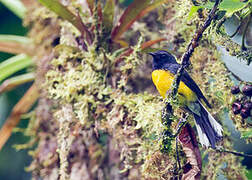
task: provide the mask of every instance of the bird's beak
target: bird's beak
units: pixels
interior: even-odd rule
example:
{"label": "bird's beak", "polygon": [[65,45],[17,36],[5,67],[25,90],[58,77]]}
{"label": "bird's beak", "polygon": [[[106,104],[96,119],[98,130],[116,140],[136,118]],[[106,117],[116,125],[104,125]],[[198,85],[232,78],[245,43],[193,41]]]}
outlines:
{"label": "bird's beak", "polygon": [[154,57],[155,55],[155,53],[151,52],[149,53],[148,54]]}

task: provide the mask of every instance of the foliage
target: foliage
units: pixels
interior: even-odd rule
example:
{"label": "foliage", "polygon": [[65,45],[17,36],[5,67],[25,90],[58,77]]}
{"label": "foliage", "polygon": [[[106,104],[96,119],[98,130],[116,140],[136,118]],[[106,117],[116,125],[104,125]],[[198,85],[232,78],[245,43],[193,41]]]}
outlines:
{"label": "foliage", "polygon": [[[246,47],[245,42],[245,35],[246,37],[248,27],[246,27],[242,33],[242,43],[243,44],[239,45],[230,39],[237,34],[242,24],[248,24],[245,26],[248,26],[250,22],[252,11],[252,1],[228,0],[223,0],[220,5],[219,7],[220,11],[219,10],[218,16],[212,26],[212,30],[215,31],[210,34],[213,38],[215,43],[219,44],[225,47],[230,54],[246,61],[248,65],[249,65],[252,60],[251,56],[249,55],[251,51],[251,47]],[[228,34],[223,26],[225,21],[234,17],[235,17],[240,21],[240,23],[233,35]],[[188,17],[192,17],[199,9],[206,8],[210,9],[213,5],[214,3],[210,1],[206,2],[208,3],[198,4],[196,6],[192,6]]]}
{"label": "foliage", "polygon": [[251,138],[252,136],[252,130],[250,129],[247,130],[249,131],[245,131],[241,132],[241,137],[244,138]]}
{"label": "foliage", "polygon": [[[172,104],[175,108],[173,122],[161,122],[161,113],[164,103],[154,93],[154,89],[149,81],[151,70],[143,50],[150,51],[149,47],[167,39],[178,57],[184,52],[193,36],[195,29],[201,25],[207,17],[211,3],[193,5],[191,1],[187,0],[174,1],[162,0],[153,1],[149,0],[134,1],[125,9],[119,19],[117,12],[118,4],[112,0],[107,0],[104,5],[99,1],[89,0],[85,2],[89,6],[84,6],[81,2],[68,1],[63,4],[58,1],[39,0],[40,4],[35,3],[31,6],[27,6],[28,13],[25,21],[25,25],[32,25],[29,35],[31,49],[37,52],[30,55],[37,60],[33,63],[27,55],[19,55],[13,58],[22,57],[15,61],[7,61],[0,65],[0,69],[6,72],[2,80],[21,69],[30,66],[35,63],[37,67],[36,72],[35,82],[16,106],[7,122],[17,124],[20,119],[21,114],[27,112],[40,94],[38,103],[25,134],[33,137],[27,144],[17,145],[17,149],[33,147],[35,140],[38,145],[30,151],[33,161],[27,170],[32,172],[34,178],[55,179],[96,179],[102,177],[106,179],[119,179],[123,178],[134,179],[144,178],[165,179],[184,176],[187,160],[193,161],[191,157],[180,146],[176,154],[175,138],[171,138],[167,144],[162,139],[167,131],[171,132],[177,128],[177,122],[184,114],[183,110],[179,109],[176,103]],[[247,53],[251,50],[234,43],[224,30],[221,23],[224,19],[240,13],[242,18],[248,18],[250,13],[251,1],[243,3],[233,0],[238,5],[234,7],[224,0],[220,7],[220,12],[224,10],[224,15],[215,19],[210,31],[204,34],[199,46],[190,59],[192,64],[189,70],[213,107],[212,114],[222,120],[222,115],[232,103],[228,100],[231,96],[230,89],[233,84],[229,76],[229,72],[221,61],[214,42],[223,42],[234,54],[250,59]],[[241,159],[231,154],[218,153],[212,150],[200,148],[203,157],[208,153],[208,161],[204,162],[201,174],[203,178],[216,178],[220,173],[228,178],[245,179],[245,169],[240,163]],[[225,129],[223,142],[220,143],[224,148],[231,149],[232,145],[228,131]],[[9,79],[12,89],[17,84],[28,82],[33,76],[17,79]],[[156,29],[149,28],[148,21],[152,22],[155,15],[160,16]],[[176,155],[181,158],[182,169],[178,169]],[[152,12],[157,7],[168,2],[164,7]],[[249,136],[248,129],[242,136]],[[12,125],[6,134],[10,136]],[[2,139],[2,145],[8,137]],[[166,151],[161,151],[165,144]],[[17,66],[6,66],[11,63]],[[17,42],[23,44],[28,42]],[[190,122],[191,117],[187,117]]]}
{"label": "foliage", "polygon": [[13,74],[18,71],[29,66],[33,64],[31,58],[24,54],[21,54],[10,58],[7,60],[6,60],[0,64],[0,72],[1,70],[0,78],[0,82],[4,79],[12,74]]}
{"label": "foliage", "polygon": [[0,2],[4,4],[7,7],[20,18],[23,19],[25,17],[26,9],[22,2],[19,0],[11,0],[13,1],[5,0],[1,0]]}
{"label": "foliage", "polygon": [[0,86],[0,93],[2,93],[6,91],[12,90],[13,89],[19,85],[29,82],[33,81],[35,77],[34,73],[27,73],[22,75],[21,75],[10,78],[4,81]]}
{"label": "foliage", "polygon": [[[226,16],[229,17],[230,17],[235,13],[242,10],[243,9],[247,10],[249,7],[249,3],[251,3],[252,1],[243,1],[245,2],[238,0],[223,0],[220,5],[219,8],[220,11],[224,11]],[[210,9],[214,4],[214,3],[209,1],[204,5],[201,7],[208,8]]]}
{"label": "foliage", "polygon": [[[169,1],[170,0],[159,0],[155,1],[147,0],[142,0],[138,1],[135,1],[132,3],[130,5],[125,11],[123,15],[121,17],[119,21],[118,26],[115,26],[111,34],[112,41],[113,40],[118,40],[123,33],[137,20],[143,16],[145,14],[162,4]],[[139,2],[142,5],[140,6],[139,7]]]}

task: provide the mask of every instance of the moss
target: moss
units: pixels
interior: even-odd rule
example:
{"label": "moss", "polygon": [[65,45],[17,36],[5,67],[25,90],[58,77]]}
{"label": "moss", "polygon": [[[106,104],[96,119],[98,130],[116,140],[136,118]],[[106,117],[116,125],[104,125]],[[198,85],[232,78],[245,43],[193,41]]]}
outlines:
{"label": "moss", "polygon": [[212,27],[211,29],[212,31],[209,35],[211,38],[213,42],[214,43],[218,44],[222,46],[224,46],[231,56],[238,56],[238,54],[241,54],[241,46],[233,41],[231,39],[227,34],[222,33],[218,33],[217,34],[218,30],[216,30],[216,27]]}
{"label": "moss", "polygon": [[[36,112],[37,123],[30,122],[29,130],[38,140],[38,145],[35,150],[30,152],[34,160],[27,170],[32,170],[34,178],[55,179],[60,177],[64,179],[80,177],[87,179],[98,179],[102,177],[106,179],[168,179],[173,177],[176,170],[175,145],[174,138],[168,139],[169,154],[160,152],[165,137],[164,132],[174,133],[179,119],[185,112],[179,108],[178,102],[173,102],[174,115],[170,122],[163,122],[161,112],[165,104],[159,96],[155,95],[152,82],[148,81],[149,92],[145,92],[137,86],[143,86],[142,82],[138,85],[131,84],[129,80],[135,79],[140,74],[146,79],[150,79],[151,68],[145,56],[141,56],[141,43],[152,36],[159,37],[159,33],[146,31],[139,39],[133,41],[137,44],[130,48],[134,51],[128,56],[124,57],[122,63],[116,64],[119,56],[125,49],[110,44],[109,48],[100,45],[106,42],[107,37],[96,37],[104,35],[100,32],[96,32],[95,43],[87,46],[87,51],[80,46],[76,40],[80,35],[72,25],[60,19],[51,13],[41,16],[36,12],[47,13],[45,9],[38,6],[38,10],[34,12],[34,16],[29,16],[27,21],[36,21],[29,35],[36,41],[35,45],[42,50],[37,56],[38,60],[37,83],[41,91],[41,96]],[[212,112],[215,117],[220,117],[230,102],[228,98],[230,97],[229,89],[232,84],[227,70],[221,61],[215,46],[208,37],[204,36],[199,47],[195,51],[191,60],[192,64],[190,73],[193,77],[213,106]],[[197,14],[191,19],[186,18],[192,4],[189,0],[175,1],[172,15],[176,21],[170,21],[175,30],[165,29],[164,33],[173,39],[174,50],[178,56],[184,51],[195,30],[207,16],[207,11],[203,11],[201,15]],[[205,154],[210,154],[202,173],[204,177],[217,177],[219,173],[223,173],[226,177],[230,177],[229,172],[236,178],[243,177],[244,168],[240,164],[240,159],[229,154],[220,154],[206,149]],[[97,25],[97,17],[87,16],[87,11],[78,3],[69,4],[69,8],[74,11],[76,9],[82,10],[80,15],[84,22],[88,24]],[[232,145],[225,128],[223,147],[231,149]],[[139,30],[138,23],[127,35],[135,38],[134,34]],[[183,166],[187,159],[179,147],[180,158]],[[60,44],[55,46],[52,42],[56,38],[60,37]],[[189,123],[193,117],[188,117]],[[134,93],[137,88],[138,94]]]}
{"label": "moss", "polygon": [[[133,94],[127,95],[123,93],[121,94],[117,94],[114,97],[114,101],[115,105],[111,112],[108,115],[107,122],[113,122],[112,126],[108,130],[109,132],[113,132],[113,128],[117,127],[119,125],[114,135],[114,138],[120,146],[122,143],[128,147],[123,150],[126,151],[120,155],[125,159],[125,169],[132,167],[137,164],[141,163],[141,166],[145,166],[145,160],[147,156],[151,156],[152,153],[159,150],[159,137],[164,127],[161,122],[160,118],[161,118],[160,114],[162,106],[162,103],[153,96],[147,93],[134,95]],[[120,127],[120,121],[124,124]],[[129,134],[125,138],[124,135]],[[137,153],[137,156],[133,155],[133,154]]]}
{"label": "moss", "polygon": [[[130,171],[134,171],[133,167],[140,166],[145,162],[145,158],[154,152],[159,150],[159,140],[158,138],[162,131],[163,127],[160,120],[160,114],[162,106],[162,101],[147,93],[135,95],[126,93],[120,90],[113,90],[107,82],[106,76],[111,69],[107,66],[113,64],[116,58],[117,51],[112,53],[103,51],[97,52],[95,46],[89,46],[87,52],[81,51],[74,47],[71,39],[69,35],[65,33],[61,33],[61,44],[55,47],[54,57],[51,62],[51,68],[46,74],[46,80],[43,86],[48,91],[48,97],[55,101],[56,109],[60,108],[62,104],[70,104],[75,115],[70,122],[80,123],[81,128],[83,133],[88,133],[87,129],[91,128],[95,130],[97,135],[104,137],[107,133],[114,138],[110,140],[119,152],[123,166],[120,172]],[[120,80],[118,81],[119,87],[126,87],[128,76],[133,72],[141,62],[138,57],[138,54],[141,50],[140,46],[142,42],[141,38],[136,46],[132,47],[134,53],[124,58],[124,63],[121,67],[122,74]],[[95,148],[90,153],[90,163],[97,167],[91,171],[95,173],[98,169],[102,167],[103,159],[106,155],[106,151],[101,151],[98,139],[91,147]],[[59,122],[58,137],[58,146],[61,147],[67,143],[71,130],[66,131],[67,127],[71,124]],[[66,161],[67,156],[71,151],[68,149],[60,153],[59,157],[62,162],[59,175],[69,177],[66,172],[67,165]],[[57,110],[56,115],[57,119],[64,118],[62,114],[64,110]],[[76,36],[74,32],[71,32],[71,28],[67,28],[71,35]],[[108,145],[103,143],[105,150]],[[95,159],[102,159],[99,163]]]}
{"label": "moss", "polygon": [[[211,113],[220,120],[223,120],[223,118],[226,118],[225,113],[228,107],[230,107],[230,97],[232,97],[230,90],[233,85],[233,83],[230,79],[228,71],[224,65],[224,63],[220,61],[220,57],[214,46],[211,48],[207,47],[207,48],[202,47],[197,49],[193,58],[194,62],[193,67],[193,76],[200,85],[202,89],[208,97],[209,102],[213,107]],[[213,178],[218,176],[223,173],[226,177],[230,175],[226,174],[230,171],[236,179],[243,178],[241,179],[246,179],[244,175],[245,169],[239,162],[239,158],[233,155],[229,154],[222,155],[214,151],[209,154],[207,166],[203,168],[203,176],[209,177]],[[228,149],[232,149],[232,144],[229,137],[230,135],[225,127],[222,147]],[[228,167],[231,169],[225,168],[223,167]],[[204,68],[202,72],[203,66]]]}
{"label": "moss", "polygon": [[172,160],[169,155],[158,152],[154,152],[151,156],[148,156],[146,160],[147,161],[144,165],[144,176],[145,178],[158,179],[170,179],[173,177],[173,173],[172,172],[174,162]]}
{"label": "moss", "polygon": [[[214,117],[218,117],[219,122],[223,116],[225,119],[224,114],[228,108],[231,110],[230,106],[231,101],[230,100],[233,95],[230,93],[230,89],[233,84],[229,76],[230,74],[221,60],[216,48],[215,43],[210,37],[216,36],[216,32],[211,31],[211,36],[207,32],[203,37],[198,48],[196,48],[194,53],[190,60],[192,65],[189,70],[193,78],[197,83],[213,107],[210,111]],[[229,170],[232,172],[233,178],[237,179],[241,178],[246,179],[244,175],[245,169],[240,163],[240,159],[234,155],[226,154],[227,158],[221,158],[225,155],[214,152],[216,151],[211,152],[208,149],[205,153],[209,153],[208,161],[203,168],[203,172],[202,173],[203,177],[216,178],[221,172],[225,177],[229,176],[226,174]],[[196,26],[197,28],[200,24],[199,20],[206,17],[203,10],[203,17],[196,17],[191,23],[185,23],[189,21],[185,18],[180,18],[176,23],[176,32],[174,32],[173,37],[175,37],[175,45],[174,49],[178,50],[180,53],[185,51],[184,47],[186,47],[194,32],[192,30]],[[232,143],[228,137],[229,133],[225,127],[224,130],[223,148],[232,150]],[[223,168],[223,164],[227,163],[229,165],[225,167],[231,167],[230,170]],[[226,43],[234,44],[231,40],[222,41]],[[176,38],[182,38],[183,40],[176,41]],[[176,12],[175,17],[179,15],[181,16],[181,14]],[[238,49],[238,46],[234,46],[233,50]],[[187,3],[184,1],[180,1],[179,6],[181,2],[185,4]],[[182,13],[186,17],[186,12]],[[214,40],[220,40],[222,39],[216,38]]]}
{"label": "moss", "polygon": [[23,133],[23,135],[28,137],[30,138],[29,141],[23,144],[15,144],[13,147],[17,150],[29,149],[33,148],[37,140],[36,134],[36,130],[38,129],[39,124],[37,120],[36,119],[36,115],[35,111],[32,111],[27,114],[23,115],[22,118],[29,119],[29,123],[27,127],[25,128],[16,128],[12,130],[15,132],[19,132]]}
{"label": "moss", "polygon": [[73,112],[71,105],[67,104],[66,105],[62,107],[63,108],[55,113],[56,118],[59,122],[59,131],[57,137],[58,146],[57,149],[58,155],[59,153],[60,165],[59,172],[60,180],[64,180],[69,179],[69,174],[67,170],[68,168],[69,163],[68,162],[68,157],[72,143],[74,139],[74,137],[71,133],[70,128],[71,130],[71,125],[74,121],[74,117]]}

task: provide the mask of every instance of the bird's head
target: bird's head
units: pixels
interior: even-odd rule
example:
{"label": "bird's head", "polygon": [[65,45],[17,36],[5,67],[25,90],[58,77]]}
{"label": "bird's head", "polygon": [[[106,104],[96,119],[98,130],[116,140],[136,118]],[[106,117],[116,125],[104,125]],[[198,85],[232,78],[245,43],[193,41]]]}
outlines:
{"label": "bird's head", "polygon": [[172,64],[176,63],[177,64],[176,60],[174,56],[168,52],[163,50],[159,50],[159,51],[149,53],[153,58],[153,69],[162,69],[162,67],[166,64]]}

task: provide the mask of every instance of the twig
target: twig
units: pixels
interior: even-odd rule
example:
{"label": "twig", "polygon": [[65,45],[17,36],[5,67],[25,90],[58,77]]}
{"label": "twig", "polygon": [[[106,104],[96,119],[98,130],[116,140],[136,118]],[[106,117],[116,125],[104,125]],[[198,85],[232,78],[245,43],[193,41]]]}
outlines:
{"label": "twig", "polygon": [[181,169],[181,165],[179,156],[178,147],[178,138],[176,138],[176,159],[178,160],[176,160],[178,164],[179,170]]}
{"label": "twig", "polygon": [[228,37],[232,38],[237,34],[241,27],[242,21],[241,21],[236,30],[233,34]]}
{"label": "twig", "polygon": [[252,15],[252,13],[250,13],[249,18],[245,27],[244,32],[243,30],[242,40],[242,44],[241,49],[243,50],[247,50],[247,48],[245,44],[245,39],[246,33],[248,29],[251,19]]}
{"label": "twig", "polygon": [[[231,38],[233,38],[239,31],[241,27],[242,23],[242,18],[241,18],[236,14],[234,14],[235,16],[240,22],[234,33],[231,35],[228,36]],[[226,22],[227,18],[228,17],[223,16],[225,17],[222,17],[220,21],[218,22],[217,27],[217,33],[222,33],[220,34],[226,35],[219,30],[222,25]]]}
{"label": "twig", "polygon": [[225,16],[221,18],[217,24],[216,32],[219,34],[219,33],[223,35],[225,35],[220,29],[222,25],[226,22],[227,18]]}
{"label": "twig", "polygon": [[184,118],[180,120],[178,124],[177,133],[175,134],[176,140],[176,151],[177,161],[179,169],[180,170],[181,169],[181,165],[179,157],[178,146],[178,140],[177,136],[181,131],[184,126],[187,122],[187,120],[188,119]]}
{"label": "twig", "polygon": [[[190,58],[195,49],[198,45],[198,42],[202,36],[203,33],[211,23],[211,22],[215,16],[216,11],[218,6],[220,2],[220,0],[216,0],[215,4],[210,13],[207,19],[204,23],[195,33],[190,43],[187,48],[187,51],[183,54],[182,59],[182,63],[175,76],[171,87],[169,92],[168,98],[165,99],[165,106],[162,110],[162,124],[167,128],[164,132],[161,151],[164,152],[170,152],[171,150],[171,141],[178,135],[180,131],[178,131],[173,136],[172,131],[171,126],[170,126],[174,119],[172,106],[170,102],[175,103],[176,101],[177,94],[178,88],[184,69],[185,68],[189,66],[190,62]],[[180,127],[182,128],[185,123]]]}
{"label": "twig", "polygon": [[171,136],[174,138],[178,136],[178,135],[181,131],[184,126],[187,122],[187,120],[188,119],[184,118],[180,120],[179,123],[179,127],[177,129],[176,133],[173,135]]}
{"label": "twig", "polygon": [[220,149],[212,149],[214,150],[221,153],[230,153],[237,156],[246,157],[252,158],[252,154],[246,154],[238,152],[237,152],[226,150],[222,148]]}
{"label": "twig", "polygon": [[183,55],[181,59],[182,59],[182,62],[180,68],[179,68],[175,77],[172,84],[171,89],[171,97],[175,97],[177,93],[179,84],[183,73],[184,69],[190,65],[190,58],[195,49],[198,45],[198,43],[203,33],[211,23],[211,22],[213,19],[217,10],[220,0],[216,0],[215,3],[215,4],[210,13],[207,19],[204,23],[195,33],[190,43],[187,48],[187,50]]}
{"label": "twig", "polygon": [[[218,0],[216,0],[215,4],[210,13],[207,19],[204,23],[195,33],[190,43],[187,48],[187,51],[183,54],[182,59],[182,63],[177,72],[174,78],[172,85],[170,89],[170,94],[169,92],[168,98],[165,99],[165,106],[162,111],[162,120],[163,124],[167,127],[168,131],[168,135],[171,139],[171,137],[175,137],[170,131],[169,133],[170,128],[169,127],[171,123],[173,120],[171,116],[172,112],[173,112],[171,104],[170,103],[172,99],[172,102],[175,102],[176,97],[178,89],[179,84],[181,79],[182,73],[183,75],[184,68],[188,67],[190,63],[190,61],[189,61],[191,56],[194,51],[194,49],[198,46],[198,42],[202,36],[203,33],[210,24],[214,17],[218,6],[220,1]],[[174,135],[178,135],[177,133]]]}

